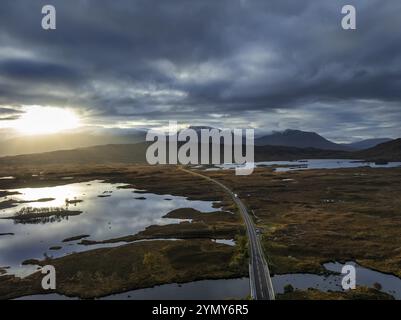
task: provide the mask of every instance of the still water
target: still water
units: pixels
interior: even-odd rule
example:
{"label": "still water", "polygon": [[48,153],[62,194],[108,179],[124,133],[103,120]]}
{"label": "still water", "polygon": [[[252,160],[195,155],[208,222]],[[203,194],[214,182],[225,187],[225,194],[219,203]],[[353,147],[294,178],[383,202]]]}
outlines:
{"label": "still water", "polygon": [[[390,168],[401,167],[401,162],[391,162],[384,164],[380,164],[373,162],[364,161],[360,160],[338,159],[304,159],[306,160],[282,161],[275,161],[255,162],[255,167],[270,167],[274,166],[276,172],[283,172],[300,170],[321,169],[330,169],[353,168],[365,167],[378,168]],[[239,166],[233,164],[225,164],[221,165],[217,165],[213,168],[209,168],[205,170],[233,169]]]}
{"label": "still water", "polygon": [[[107,300],[150,300],[155,299],[160,300],[171,299],[175,300],[208,299],[228,299],[232,298],[241,299],[248,297],[250,293],[249,278],[239,278],[235,279],[205,280],[192,282],[181,284],[168,284],[111,295],[101,298]],[[328,275],[306,274],[307,273],[274,275],[272,279],[273,286],[276,294],[283,293],[286,285],[291,284],[294,289],[305,290],[312,288],[324,291],[343,291],[341,284],[342,277],[341,270],[344,264],[336,262],[323,264],[326,270],[338,273]],[[397,299],[401,299],[401,279],[393,275],[383,273],[363,267],[354,262],[345,262],[355,266],[356,270],[356,282],[357,286],[373,287],[375,283],[381,285],[380,291],[390,294]],[[75,299],[58,294],[49,294],[45,295],[33,295],[20,298],[21,299]]]}
{"label": "still water", "polygon": [[[150,225],[161,225],[179,223],[186,220],[178,219],[163,218],[170,210],[189,207],[204,212],[210,212],[218,210],[212,207],[213,201],[193,201],[183,197],[168,195],[160,195],[149,193],[135,193],[136,189],[122,188],[124,184],[110,184],[97,180],[92,182],[74,183],[60,186],[39,188],[26,188],[7,191],[16,191],[20,194],[0,198],[0,202],[12,199],[25,202],[19,203],[14,207],[6,209],[0,211],[0,218],[11,217],[20,210],[27,207],[40,208],[66,208],[73,211],[83,211],[79,215],[60,217],[56,219],[41,219],[32,223],[23,223],[17,220],[9,219],[0,219],[0,267],[9,267],[6,273],[24,276],[37,269],[33,266],[21,266],[21,262],[27,259],[41,259],[45,256],[56,257],[75,252],[119,245],[119,243],[90,246],[78,245],[79,240],[63,242],[64,239],[81,235],[87,235],[86,240],[102,240],[135,234],[143,230]],[[57,250],[50,250],[50,247],[62,247]],[[67,200],[74,203],[68,205]]]}
{"label": "still water", "polygon": [[331,262],[323,265],[326,270],[337,273],[337,274],[324,275],[308,274],[291,274],[275,275],[272,279],[273,284],[276,293],[283,293],[286,285],[291,284],[296,289],[305,290],[309,288],[313,288],[323,291],[343,291],[341,282],[344,275],[341,275],[342,268],[345,264],[354,266],[356,271],[356,285],[373,288],[375,284],[380,284],[381,288],[380,291],[387,293],[400,300],[401,298],[401,279],[393,275],[380,272],[362,266],[353,261],[349,261],[344,264],[337,262]]}

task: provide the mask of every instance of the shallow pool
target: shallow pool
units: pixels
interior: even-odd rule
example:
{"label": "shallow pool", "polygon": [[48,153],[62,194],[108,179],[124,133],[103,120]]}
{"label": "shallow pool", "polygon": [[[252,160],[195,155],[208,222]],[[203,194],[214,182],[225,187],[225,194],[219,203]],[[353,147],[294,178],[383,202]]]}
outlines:
{"label": "shallow pool", "polygon": [[[53,187],[16,189],[7,191],[18,191],[20,194],[0,198],[0,202],[12,199],[24,202],[18,203],[15,207],[6,209],[0,211],[0,217],[11,217],[20,210],[27,207],[40,208],[61,208],[76,211],[83,211],[79,215],[60,217],[52,219],[46,218],[35,220],[35,223],[10,219],[0,219],[0,234],[5,234],[0,237],[0,267],[10,267],[6,273],[24,276],[34,271],[37,267],[31,266],[21,266],[21,262],[27,259],[41,259],[46,256],[53,257],[58,257],[69,253],[93,249],[97,247],[108,247],[113,246],[117,244],[105,244],[93,246],[85,246],[76,244],[82,240],[63,242],[64,239],[81,235],[88,235],[87,240],[104,240],[138,233],[151,225],[162,225],[183,222],[183,219],[162,218],[173,209],[190,207],[203,212],[211,212],[219,209],[213,208],[213,201],[193,201],[183,197],[168,195],[160,195],[143,192],[137,193],[131,188],[122,188],[124,184],[111,184],[96,180],[88,182],[76,183]],[[43,201],[25,203],[29,201],[36,201],[42,199]],[[58,250],[50,250],[51,247]]]}

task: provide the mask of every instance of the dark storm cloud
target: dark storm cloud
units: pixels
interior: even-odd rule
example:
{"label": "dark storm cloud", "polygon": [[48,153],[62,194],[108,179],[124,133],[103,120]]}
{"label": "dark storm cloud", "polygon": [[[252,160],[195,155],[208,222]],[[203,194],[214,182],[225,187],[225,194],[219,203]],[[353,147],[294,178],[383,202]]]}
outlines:
{"label": "dark storm cloud", "polygon": [[18,119],[21,113],[16,109],[12,108],[4,108],[0,107],[0,121],[7,121],[14,120]]}
{"label": "dark storm cloud", "polygon": [[52,63],[35,61],[23,59],[12,59],[0,61],[0,74],[4,77],[8,79],[24,81],[29,81],[50,82],[57,81],[61,82],[78,81],[78,73],[63,65],[59,65]]}
{"label": "dark storm cloud", "polygon": [[18,117],[18,116],[20,113],[19,111],[12,108],[1,108],[0,106],[0,116],[2,119]]}
{"label": "dark storm cloud", "polygon": [[[289,126],[320,131],[331,137],[338,137],[347,130],[352,138],[380,134],[398,136],[401,123],[399,105],[401,97],[401,19],[401,3],[394,1],[347,1],[285,0],[155,1],[151,0],[129,1],[37,1],[7,0],[0,3],[0,105],[38,104],[75,107],[92,116],[93,121],[115,123],[119,121],[176,120],[201,124],[250,125],[273,129],[284,129]],[[57,31],[45,31],[40,28],[41,6],[52,3],[57,8]],[[345,4],[354,4],[357,9],[357,31],[345,31],[341,29],[341,7]]]}

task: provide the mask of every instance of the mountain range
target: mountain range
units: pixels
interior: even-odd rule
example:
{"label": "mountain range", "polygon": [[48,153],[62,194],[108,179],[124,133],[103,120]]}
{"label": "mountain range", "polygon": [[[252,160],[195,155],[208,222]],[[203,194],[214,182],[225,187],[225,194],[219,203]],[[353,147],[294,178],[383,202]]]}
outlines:
{"label": "mountain range", "polygon": [[260,137],[255,139],[255,144],[260,146],[265,145],[294,147],[301,148],[315,148],[325,150],[336,150],[349,151],[367,149],[375,146],[381,143],[392,140],[393,139],[385,138],[369,139],[347,144],[341,144],[335,143],[314,132],[309,132],[298,130],[292,130],[288,129],[282,132],[274,132],[271,134]]}
{"label": "mountain range", "polygon": [[[112,130],[105,130],[101,132],[89,132],[68,133],[52,135],[24,136],[0,141],[0,156],[27,154],[48,152],[60,150],[66,150],[111,144],[133,144],[145,141],[146,133],[145,129],[139,130],[132,130],[128,133]],[[314,132],[309,132],[298,130],[291,130],[289,129],[282,132],[275,132],[255,138],[255,146],[277,146],[301,148],[312,148],[324,150],[349,151],[359,150],[371,148],[381,143],[392,140],[388,138],[381,138],[364,140],[348,144],[339,144],[331,141]],[[199,134],[202,129],[212,129],[211,127],[203,126],[193,126],[188,128],[194,129]]]}
{"label": "mountain range", "polygon": [[[89,165],[96,164],[127,163],[146,163],[146,151],[151,142],[142,142],[134,144],[117,144],[96,146],[74,149],[24,155],[0,157],[0,165],[33,165],[37,166],[44,165],[85,164]],[[255,161],[289,160],[308,159],[344,159],[367,160],[380,162],[393,161],[401,161],[401,139],[397,139],[383,143],[369,149],[359,151],[325,150],[314,148],[302,148],[282,146],[255,146]]]}

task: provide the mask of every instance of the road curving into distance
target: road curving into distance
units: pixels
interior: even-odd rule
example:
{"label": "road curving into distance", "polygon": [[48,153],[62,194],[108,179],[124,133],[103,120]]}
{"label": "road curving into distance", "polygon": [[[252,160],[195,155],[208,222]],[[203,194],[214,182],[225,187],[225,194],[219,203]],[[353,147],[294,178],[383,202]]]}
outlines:
{"label": "road curving into distance", "polygon": [[259,238],[257,234],[255,226],[250,216],[246,207],[236,194],[231,191],[230,189],[220,182],[214,179],[196,172],[180,167],[181,170],[190,174],[204,178],[218,185],[228,193],[236,204],[242,216],[245,223],[249,240],[249,250],[250,254],[249,269],[250,285],[252,298],[256,300],[274,300],[275,298],[274,291],[269,270]]}

